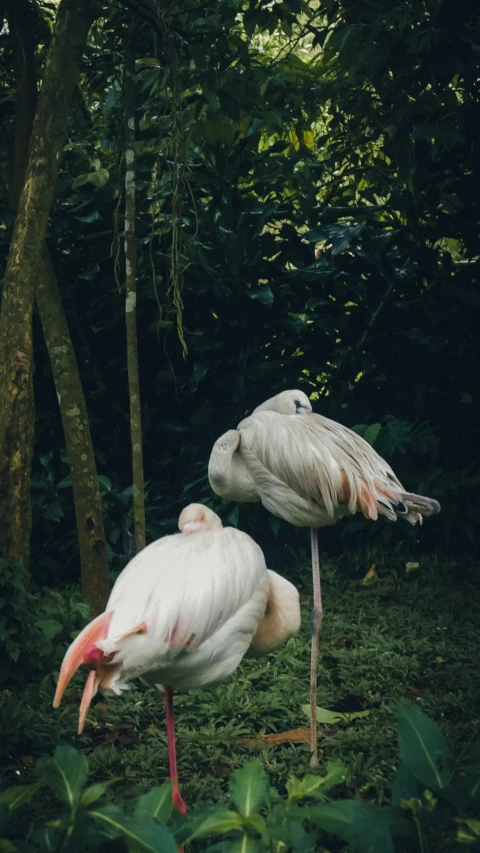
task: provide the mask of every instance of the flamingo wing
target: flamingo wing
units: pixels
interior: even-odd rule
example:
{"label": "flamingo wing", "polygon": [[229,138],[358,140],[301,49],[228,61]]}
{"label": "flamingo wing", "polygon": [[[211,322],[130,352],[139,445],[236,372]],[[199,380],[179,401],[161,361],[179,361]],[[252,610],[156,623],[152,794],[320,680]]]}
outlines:
{"label": "flamingo wing", "polygon": [[67,651],[61,669],[54,705],[58,707],[65,689],[74,673],[83,662],[92,667],[83,695],[79,727],[81,732],[89,705],[99,686],[121,692],[129,681],[153,671],[159,673],[163,670],[175,671],[178,659],[195,652],[203,645],[208,648],[206,663],[215,643],[215,635],[223,635],[225,648],[228,654],[229,622],[242,621],[240,629],[245,635],[240,658],[248,646],[265,609],[268,590],[268,576],[262,551],[248,535],[231,528],[221,528],[213,532],[208,531],[189,536],[178,534],[154,542],[135,557],[117,579],[104,613],[91,622],[73,642]]}
{"label": "flamingo wing", "polygon": [[[262,586],[267,586],[266,567],[262,551],[248,535],[231,528],[222,528],[217,531],[200,533],[190,536],[178,534],[154,542],[136,556],[118,578],[106,608],[113,613],[107,639],[100,641],[99,646],[105,654],[117,652],[116,661],[123,660],[125,670],[135,670],[136,675],[161,666],[163,661],[169,665],[180,655],[191,653],[214,634],[246,604]],[[137,625],[145,626],[145,631],[136,631]]]}
{"label": "flamingo wing", "polygon": [[324,508],[326,514],[333,520],[339,507],[351,512],[361,511],[369,518],[376,519],[379,511],[393,519],[397,517],[392,505],[401,501],[403,487],[388,464],[358,435],[342,425],[316,414],[305,416],[285,416],[269,410],[252,415],[237,426],[241,436],[240,455],[262,494],[262,501],[272,502],[271,495],[275,492],[279,500],[294,502],[297,495],[300,502]]}

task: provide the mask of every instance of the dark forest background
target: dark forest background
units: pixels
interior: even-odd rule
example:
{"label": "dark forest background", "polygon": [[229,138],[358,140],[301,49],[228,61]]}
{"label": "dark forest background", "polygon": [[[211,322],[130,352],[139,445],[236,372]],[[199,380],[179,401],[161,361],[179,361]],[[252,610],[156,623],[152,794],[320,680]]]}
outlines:
{"label": "dark forest background", "polygon": [[[333,555],[373,539],[414,550],[472,551],[478,544],[479,430],[479,85],[480,37],[476,4],[431,0],[305,3],[300,0],[272,3],[229,0],[199,6],[186,2],[107,7],[91,31],[83,59],[47,239],[83,383],[102,495],[109,552],[118,569],[131,553],[131,464],[123,280],[122,148],[124,50],[135,20],[137,159],[137,320],[149,540],[173,529],[183,504],[203,499],[230,521],[256,533],[273,561],[281,558],[280,547],[308,545],[305,536],[254,507],[223,506],[210,491],[205,470],[213,441],[267,397],[292,386],[309,393],[315,410],[361,431],[390,462],[408,488],[440,499],[443,514],[419,530],[352,519],[321,535]],[[78,549],[68,464],[56,393],[38,315],[34,316],[35,443],[32,488],[33,520],[31,570],[35,582],[55,585],[79,578]],[[18,71],[8,26],[0,34],[3,85],[1,145],[1,261],[5,263],[14,219],[7,198],[14,135]],[[56,4],[27,3],[39,78],[50,37]]]}

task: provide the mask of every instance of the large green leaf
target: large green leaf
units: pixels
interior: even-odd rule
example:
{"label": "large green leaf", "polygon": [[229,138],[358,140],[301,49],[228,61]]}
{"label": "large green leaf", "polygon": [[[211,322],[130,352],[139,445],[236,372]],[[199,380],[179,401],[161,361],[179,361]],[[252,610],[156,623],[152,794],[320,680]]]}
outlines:
{"label": "large green leaf", "polygon": [[116,782],[120,780],[121,777],[116,777],[107,781],[94,784],[85,789],[81,795],[79,803],[81,808],[87,808],[103,796],[109,787]]}
{"label": "large green leaf", "polygon": [[400,757],[413,776],[426,786],[436,791],[444,789],[448,786],[451,774],[452,755],[445,738],[437,724],[416,707],[401,705],[398,712],[398,724]]}
{"label": "large green leaf", "polygon": [[311,820],[327,832],[333,835],[344,838],[347,831],[354,820],[358,818],[362,811],[364,805],[361,800],[356,800],[348,799],[315,806],[309,809],[308,812]]}
{"label": "large green leaf", "polygon": [[457,841],[467,844],[474,844],[476,848],[480,843],[480,820],[472,819],[456,819],[460,825],[458,828]]}
{"label": "large green leaf", "polygon": [[264,853],[265,849],[265,846],[261,840],[250,836],[245,833],[241,838],[229,841],[228,849],[228,853]]}
{"label": "large green leaf", "polygon": [[467,774],[467,780],[469,795],[468,795],[470,799],[476,799],[480,794],[480,740],[477,740],[470,748],[465,761],[461,766],[462,771]]}
{"label": "large green leaf", "polygon": [[40,776],[59,798],[71,808],[77,804],[88,775],[88,763],[87,758],[72,747],[64,745],[56,748],[53,758],[44,758],[39,760],[36,766],[37,772]]}
{"label": "large green leaf", "polygon": [[239,829],[243,825],[244,821],[242,815],[236,812],[228,810],[218,810],[208,815],[204,820],[199,823],[190,836],[190,840],[195,838],[209,836],[217,833],[224,834],[235,829]]}
{"label": "large green leaf", "polygon": [[29,834],[29,841],[35,845],[33,849],[39,849],[47,852],[59,850],[65,838],[68,822],[65,822],[60,819],[47,824],[42,827],[31,830]]}
{"label": "large green leaf", "polygon": [[241,769],[234,772],[230,779],[229,791],[232,799],[239,812],[243,815],[247,817],[258,811],[258,810],[264,803],[267,797],[269,789],[269,785],[268,778],[263,766],[259,761],[255,761],[246,765]]}
{"label": "large green leaf", "polygon": [[360,800],[343,800],[313,807],[308,810],[311,820],[327,832],[333,835],[354,843],[357,853],[394,853],[394,847],[391,833],[385,809],[373,806]]}
{"label": "large green leaf", "polygon": [[144,815],[125,815],[119,807],[110,805],[100,809],[91,810],[88,814],[107,837],[112,838],[122,837],[125,841],[129,850],[144,853],[177,853],[177,844],[172,834],[152,817]]}
{"label": "large green leaf", "polygon": [[40,786],[40,782],[27,785],[11,787],[0,793],[0,803],[5,805],[10,810],[18,808],[24,804],[28,803]]}
{"label": "large green leaf", "polygon": [[[317,706],[316,713],[317,722],[322,724],[331,725],[335,725],[341,722],[349,722],[366,717],[372,712],[371,709],[362,711],[344,713],[335,711],[331,711]],[[308,718],[310,717],[310,705],[302,705],[301,708]]]}
{"label": "large green leaf", "polygon": [[332,787],[345,781],[346,775],[346,769],[342,762],[329,762],[327,768],[327,775],[322,777],[321,776],[307,775],[301,779],[291,776],[287,782],[288,802],[292,803],[296,802],[303,798],[310,797],[323,800],[327,799],[327,793]]}
{"label": "large green leaf", "polygon": [[394,846],[392,836],[389,828],[380,808],[374,811],[373,810],[367,810],[353,823],[346,834],[346,839],[354,842],[357,853],[394,853]]}
{"label": "large green leaf", "polygon": [[136,802],[135,809],[135,814],[141,815],[141,814],[153,817],[161,823],[166,823],[171,816],[173,809],[172,786],[172,782],[167,782],[161,786],[157,786],[153,788],[147,793],[139,797]]}
{"label": "large green leaf", "polygon": [[392,788],[392,804],[400,807],[403,800],[421,799],[423,792],[423,786],[407,766],[401,763],[398,768]]}

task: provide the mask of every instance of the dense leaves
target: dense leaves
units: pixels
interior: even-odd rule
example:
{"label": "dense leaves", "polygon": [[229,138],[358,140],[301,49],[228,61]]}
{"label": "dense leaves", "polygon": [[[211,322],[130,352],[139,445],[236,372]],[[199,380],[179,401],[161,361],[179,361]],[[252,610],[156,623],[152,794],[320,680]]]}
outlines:
{"label": "dense leaves", "polygon": [[[455,833],[453,799],[462,782],[451,780],[447,810],[433,799],[432,791],[438,791],[438,785],[429,786],[417,797],[416,784],[424,784],[422,739],[441,745],[437,757],[449,760],[450,752],[437,725],[415,707],[403,706],[400,710],[400,748],[407,756],[396,772],[403,777],[406,795],[399,804],[380,808],[360,799],[331,799],[328,793],[346,779],[346,769],[340,762],[329,768],[326,775],[287,781],[287,797],[281,797],[271,786],[262,764],[258,761],[249,763],[231,775],[230,796],[234,808],[214,807],[206,811],[201,807],[194,807],[185,819],[172,814],[171,785],[157,788],[129,803],[100,802],[109,785],[102,783],[84,789],[88,772],[88,760],[71,747],[58,747],[53,758],[45,758],[38,762],[37,771],[42,781],[69,809],[68,813],[58,813],[41,828],[28,831],[28,839],[35,839],[35,849],[49,850],[53,839],[67,850],[85,849],[94,850],[106,839],[122,839],[129,850],[153,853],[175,853],[177,842],[211,839],[220,836],[225,840],[206,849],[275,851],[279,849],[296,851],[313,849],[315,842],[324,844],[333,838],[344,839],[357,853],[393,853],[397,851],[422,851],[437,838],[438,824],[446,825],[450,840],[454,844]],[[0,795],[2,846],[8,850],[16,850],[9,839],[18,840],[15,829],[8,831],[12,813],[25,806],[38,793],[39,784],[9,788]],[[457,841],[469,843],[478,837],[478,821],[467,816],[479,794],[472,790],[463,802]],[[478,765],[475,772],[476,789],[480,778]],[[405,785],[405,772],[410,772],[409,784]],[[434,811],[437,825],[430,819]]]}
{"label": "dense leaves", "polygon": [[[425,543],[470,547],[476,541],[478,404],[473,379],[478,372],[477,238],[479,226],[476,143],[479,130],[478,17],[473,3],[467,2],[459,19],[448,2],[394,4],[389,0],[316,6],[304,3],[273,4],[226,1],[200,8],[188,2],[174,4],[166,17],[157,4],[146,4],[150,26],[140,25],[137,38],[137,178],[138,318],[149,537],[171,530],[181,505],[191,499],[207,499],[216,507],[206,480],[206,463],[213,440],[265,398],[285,387],[303,386],[319,410],[351,426],[361,423],[365,437],[390,459],[409,488],[440,498],[445,510],[440,520],[428,523],[421,535]],[[85,387],[98,467],[109,483],[106,520],[112,549],[123,563],[129,546],[123,540],[131,525],[129,488],[131,481],[123,297],[114,279],[122,226],[116,214],[123,188],[117,179],[122,108],[122,57],[117,49],[134,14],[128,6],[99,21],[89,43],[61,175],[49,240]],[[37,420],[36,495],[44,501],[35,528],[34,555],[54,559],[61,572],[66,557],[70,578],[77,572],[69,491],[47,495],[45,454],[64,443],[43,342],[37,333],[36,378]],[[279,525],[266,515],[243,508],[229,520],[261,531],[267,547]],[[367,535],[406,538],[414,530],[369,525]],[[351,547],[351,533],[368,528],[358,520],[346,523],[342,547]],[[49,461],[54,483],[66,477],[60,454]],[[5,66],[11,57],[7,31],[0,36]],[[324,535],[326,543],[342,542],[343,530]],[[4,251],[13,219],[5,212]],[[172,247],[176,253],[176,273],[172,280]]]}

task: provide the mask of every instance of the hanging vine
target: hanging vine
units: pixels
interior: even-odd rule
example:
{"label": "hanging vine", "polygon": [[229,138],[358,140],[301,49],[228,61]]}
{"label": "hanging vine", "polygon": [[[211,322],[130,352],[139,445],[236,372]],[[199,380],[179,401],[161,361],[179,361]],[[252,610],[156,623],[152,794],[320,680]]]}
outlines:
{"label": "hanging vine", "polygon": [[[188,264],[185,252],[185,235],[183,225],[183,211],[185,194],[189,191],[187,176],[187,164],[181,78],[179,56],[174,33],[165,14],[155,6],[156,19],[161,37],[155,38],[155,52],[158,63],[159,82],[157,104],[157,118],[170,117],[171,121],[168,137],[162,137],[161,122],[157,119],[158,137],[156,165],[152,177],[153,201],[151,208],[152,222],[150,249],[153,285],[159,311],[159,327],[169,327],[170,323],[164,316],[164,310],[157,286],[155,265],[153,261],[153,247],[157,233],[159,219],[168,217],[170,221],[167,281],[165,292],[165,314],[167,318],[172,306],[176,316],[176,327],[184,358],[188,353],[183,324],[183,277]],[[170,174],[169,212],[164,201],[160,198],[159,177],[166,168]],[[161,79],[165,78],[164,84],[160,86]]]}

